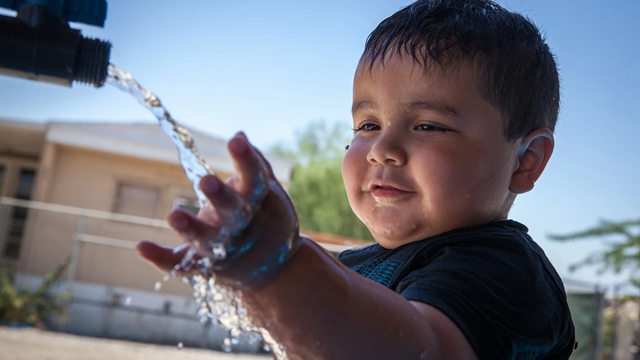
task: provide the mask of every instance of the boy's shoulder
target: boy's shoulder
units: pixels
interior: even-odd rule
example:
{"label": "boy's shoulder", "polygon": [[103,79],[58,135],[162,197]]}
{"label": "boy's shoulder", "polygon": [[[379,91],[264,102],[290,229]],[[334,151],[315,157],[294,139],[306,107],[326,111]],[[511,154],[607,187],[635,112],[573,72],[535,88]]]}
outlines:
{"label": "boy's shoulder", "polygon": [[[381,283],[377,274],[384,274],[384,284],[394,290],[406,283],[406,279],[419,276],[423,278],[437,277],[440,272],[450,273],[455,272],[470,272],[479,275],[484,274],[489,278],[494,277],[505,282],[520,282],[525,283],[536,274],[546,274],[548,286],[557,294],[564,293],[562,281],[542,249],[528,234],[527,226],[512,220],[501,220],[474,227],[455,229],[435,236],[405,244],[394,249],[387,249],[376,243],[343,251],[337,258],[344,265],[366,277]],[[506,272],[511,276],[503,276]]]}
{"label": "boy's shoulder", "polygon": [[[393,249],[387,249],[376,243],[347,250],[338,255],[338,260],[346,266],[364,276],[396,291],[404,287],[407,279],[416,277],[429,278],[442,271],[447,272],[456,271],[487,272],[494,276],[501,271],[518,272],[523,276],[535,272],[555,272],[542,250],[528,235],[526,226],[511,220],[497,221],[474,227],[456,229],[424,239],[408,243]],[[551,280],[556,283],[557,290],[560,291],[562,284],[558,276]]]}
{"label": "boy's shoulder", "polygon": [[[409,300],[421,302],[436,307],[454,321],[463,332],[481,358],[505,358],[506,354],[518,355],[513,358],[542,358],[546,355],[570,348],[573,344],[573,328],[561,279],[541,249],[527,234],[528,229],[518,222],[506,220],[489,223],[476,227],[453,230],[430,238],[406,244],[395,249],[385,249],[376,244],[343,252],[338,258],[343,264],[362,275],[387,287]],[[515,333],[515,339],[536,339],[542,341],[537,348],[525,341],[521,343],[509,342]],[[551,328],[560,330],[552,334],[538,335]],[[531,313],[544,314],[537,317],[530,317]]]}

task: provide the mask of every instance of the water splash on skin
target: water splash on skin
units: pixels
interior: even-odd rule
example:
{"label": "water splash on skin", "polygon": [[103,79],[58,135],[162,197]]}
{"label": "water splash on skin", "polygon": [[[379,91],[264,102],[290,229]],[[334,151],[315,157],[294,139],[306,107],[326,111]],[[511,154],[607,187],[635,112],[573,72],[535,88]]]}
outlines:
{"label": "water splash on skin", "polygon": [[[242,305],[238,291],[217,286],[212,266],[215,261],[224,260],[227,256],[227,248],[232,234],[241,232],[250,222],[256,206],[266,194],[265,179],[257,178],[255,191],[249,205],[231,213],[219,212],[226,225],[220,232],[218,238],[199,243],[194,241],[180,263],[169,274],[174,277],[181,273],[195,273],[191,278],[182,278],[183,283],[193,286],[196,302],[200,304],[199,312],[201,323],[216,322],[226,329],[228,335],[221,344],[222,348],[231,350],[231,345],[238,342],[238,336],[246,332],[251,333],[251,338],[260,336],[277,360],[286,360],[287,356],[284,348],[273,339],[267,330],[251,324],[248,319],[246,310]],[[214,172],[199,153],[192,135],[173,118],[157,96],[140,85],[131,74],[123,71],[111,64],[108,69],[108,83],[130,94],[141,104],[152,112],[157,119],[161,128],[171,139],[178,150],[180,163],[187,177],[193,183],[193,188],[201,207],[211,206],[199,185],[201,178]],[[198,248],[211,255],[196,260],[195,256]],[[153,288],[160,289],[161,283],[157,282]],[[182,350],[182,343],[178,343],[178,348]],[[177,248],[177,252],[185,248]]]}
{"label": "water splash on skin", "polygon": [[376,202],[375,206],[377,207],[396,206],[397,206],[397,203],[391,199],[389,199],[374,197],[375,202]]}

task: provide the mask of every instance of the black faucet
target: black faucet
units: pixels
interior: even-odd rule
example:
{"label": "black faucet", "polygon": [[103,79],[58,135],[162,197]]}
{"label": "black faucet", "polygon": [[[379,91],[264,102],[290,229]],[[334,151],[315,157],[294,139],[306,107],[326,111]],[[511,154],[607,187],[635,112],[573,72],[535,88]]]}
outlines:
{"label": "black faucet", "polygon": [[73,82],[83,83],[101,87],[106,81],[111,45],[108,41],[83,37],[78,29],[69,28],[68,21],[78,22],[103,27],[107,8],[106,0],[0,0],[0,7],[17,11],[17,16],[13,17],[0,15],[0,75],[5,75],[61,85],[70,87]]}

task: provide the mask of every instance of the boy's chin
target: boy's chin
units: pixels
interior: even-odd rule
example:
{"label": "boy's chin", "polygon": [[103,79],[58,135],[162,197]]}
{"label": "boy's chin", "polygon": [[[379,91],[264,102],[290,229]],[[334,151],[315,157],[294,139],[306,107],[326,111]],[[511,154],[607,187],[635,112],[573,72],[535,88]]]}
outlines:
{"label": "boy's chin", "polygon": [[384,229],[379,228],[374,230],[370,229],[371,232],[374,238],[379,245],[387,249],[394,249],[402,245],[416,241],[421,240],[427,237],[416,233],[408,233],[405,228],[403,230],[390,228]]}

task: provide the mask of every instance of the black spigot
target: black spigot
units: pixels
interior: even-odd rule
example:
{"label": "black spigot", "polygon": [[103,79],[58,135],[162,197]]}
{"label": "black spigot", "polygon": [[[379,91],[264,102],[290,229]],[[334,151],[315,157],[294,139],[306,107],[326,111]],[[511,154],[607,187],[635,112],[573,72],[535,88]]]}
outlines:
{"label": "black spigot", "polygon": [[88,84],[98,87],[102,86],[106,80],[111,46],[110,42],[83,37],[78,30],[70,28],[65,20],[52,14],[42,5],[25,4],[20,6],[16,17],[0,16],[0,74],[56,84],[70,87],[73,82]]}

